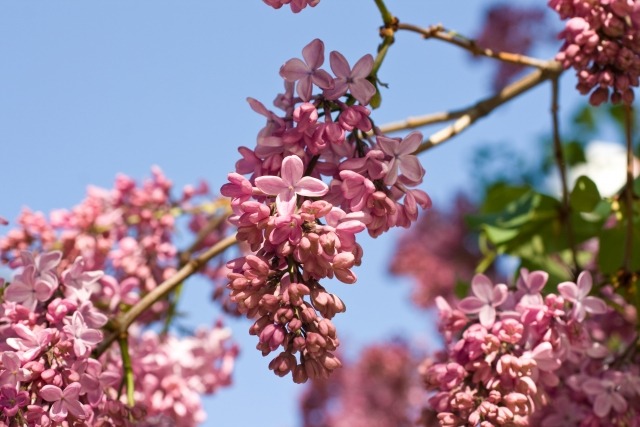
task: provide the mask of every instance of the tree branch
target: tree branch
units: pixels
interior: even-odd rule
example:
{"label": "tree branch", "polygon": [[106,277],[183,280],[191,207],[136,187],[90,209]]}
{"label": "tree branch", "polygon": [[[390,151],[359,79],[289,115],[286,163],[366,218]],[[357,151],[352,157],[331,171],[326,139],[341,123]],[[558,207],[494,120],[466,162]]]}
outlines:
{"label": "tree branch", "polygon": [[462,48],[470,52],[475,56],[483,56],[495,59],[504,62],[525,66],[529,66],[547,70],[549,66],[549,61],[538,59],[515,53],[495,51],[478,46],[474,40],[464,37],[453,31],[444,29],[441,25],[437,25],[426,28],[419,27],[411,24],[399,23],[396,29],[418,33],[425,39],[430,39],[432,38],[446,42]]}
{"label": "tree branch", "polygon": [[[423,142],[420,147],[416,150],[415,154],[428,150],[452,138],[466,129],[479,119],[487,115],[495,109],[547,80],[558,77],[563,71],[561,65],[555,61],[551,60],[547,62],[547,66],[536,70],[504,88],[494,95],[478,102],[472,106],[462,110],[455,111],[451,113],[437,113],[438,116],[443,116],[447,114],[452,114],[459,115],[459,118],[452,124],[435,133]],[[435,115],[431,115],[421,117],[425,121],[434,120]],[[420,118],[413,119],[413,126],[420,121]],[[400,130],[397,124],[393,124],[396,130]],[[381,130],[386,129],[386,126],[381,126]]]}
{"label": "tree branch", "polygon": [[624,258],[623,267],[626,272],[631,272],[631,262],[633,254],[633,203],[634,199],[633,188],[633,157],[632,142],[633,120],[633,111],[631,105],[625,105],[625,127],[627,155],[626,173],[625,197],[627,224],[627,232],[624,251]]}
{"label": "tree branch", "polygon": [[235,233],[220,241],[209,249],[197,257],[187,262],[178,272],[155,288],[145,296],[127,312],[122,313],[111,321],[113,332],[103,340],[95,351],[96,358],[105,352],[108,348],[118,337],[127,332],[130,325],[144,312],[173,289],[204,266],[209,260],[223,252],[237,242]]}
{"label": "tree branch", "polygon": [[553,137],[554,153],[558,169],[560,174],[562,193],[562,198],[561,221],[566,227],[567,238],[571,253],[573,266],[574,266],[573,273],[575,278],[580,268],[578,262],[574,233],[571,221],[571,209],[569,201],[569,192],[567,180],[566,163],[564,156],[559,129],[559,121],[558,114],[559,108],[558,95],[558,76],[552,77],[552,102],[551,106]]}

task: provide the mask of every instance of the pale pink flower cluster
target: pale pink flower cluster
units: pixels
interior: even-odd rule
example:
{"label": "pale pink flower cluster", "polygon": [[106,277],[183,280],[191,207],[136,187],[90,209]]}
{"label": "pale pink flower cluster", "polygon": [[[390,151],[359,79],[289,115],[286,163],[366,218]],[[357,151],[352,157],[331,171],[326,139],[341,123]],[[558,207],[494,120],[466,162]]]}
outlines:
{"label": "pale pink flower cluster", "polygon": [[200,330],[195,336],[179,339],[172,336],[160,337],[154,332],[148,331],[139,336],[139,329],[130,334],[129,349],[135,383],[135,406],[130,408],[120,390],[123,376],[123,360],[117,345],[98,360],[91,353],[104,338],[100,330],[108,321],[107,315],[94,305],[92,296],[98,282],[104,279],[114,281],[101,271],[86,271],[84,260],[79,258],[59,275],[62,252],[56,251],[34,255],[23,251],[18,262],[21,266],[13,279],[1,289],[0,323],[4,325],[0,332],[0,424],[40,426],[81,424],[91,426],[114,425],[140,425],[162,417],[179,426],[194,426],[205,420],[199,395],[213,393],[220,387],[228,385],[237,349],[228,343],[229,331],[220,325],[210,330]]}
{"label": "pale pink flower cluster", "polygon": [[307,6],[314,7],[321,1],[319,0],[263,0],[266,4],[276,9],[280,9],[284,5],[289,5],[293,13],[297,13],[307,7]]}
{"label": "pale pink flower cluster", "polygon": [[339,346],[335,328],[330,318],[346,309],[341,300],[319,284],[320,280],[334,277],[345,283],[353,283],[357,280],[352,268],[361,263],[362,249],[356,242],[356,234],[366,229],[374,237],[396,226],[408,227],[418,216],[418,206],[425,208],[431,205],[428,195],[415,187],[420,184],[425,173],[414,153],[422,141],[422,135],[415,131],[402,139],[385,137],[374,129],[366,106],[377,90],[367,79],[373,67],[372,55],[363,56],[352,68],[339,52],[331,52],[330,61],[335,77],[322,68],[324,61],[324,44],[316,39],[303,48],[303,59],[291,59],[282,66],[280,74],[285,81],[285,92],[276,98],[275,105],[284,111],[283,115],[276,114],[254,99],[249,99],[250,107],[267,118],[267,125],[259,132],[255,149],[240,147],[242,159],[236,163],[236,172],[228,175],[229,182],[221,188],[222,194],[232,198],[233,216],[229,219],[238,229],[238,240],[247,243],[255,253],[229,262],[231,298],[248,317],[259,317],[250,332],[260,337],[258,347],[265,355],[281,347],[282,351],[269,365],[276,374],[282,376],[292,372],[294,381],[303,382],[310,378],[325,377],[341,364],[332,352]]}
{"label": "pale pink flower cluster", "polygon": [[[172,275],[181,264],[174,241],[177,229],[176,218],[187,217],[190,230],[201,238],[192,253],[197,253],[222,239],[229,227],[224,221],[217,221],[218,226],[211,230],[211,211],[225,203],[210,200],[207,185],[186,186],[178,200],[170,196],[171,182],[155,167],[152,178],[138,185],[130,177],[118,176],[114,189],[89,188],[87,198],[74,209],[53,211],[49,216],[24,210],[17,222],[18,226],[0,238],[0,256],[18,271],[3,291],[3,321],[6,326],[0,330],[7,343],[16,342],[15,348],[0,345],[0,351],[21,351],[29,357],[37,358],[50,375],[65,378],[45,389],[42,399],[53,407],[56,414],[70,413],[77,418],[78,400],[88,412],[83,421],[89,425],[102,425],[108,422],[123,426],[131,416],[140,425],[164,422],[182,426],[195,426],[204,420],[200,397],[229,384],[237,349],[230,341],[228,330],[219,325],[179,339],[169,334],[161,335],[145,330],[148,324],[166,315],[167,301],[160,301],[136,322],[130,334],[129,349],[135,381],[135,407],[127,408],[119,379],[115,386],[107,381],[109,376],[122,378],[122,358],[116,342],[99,360],[91,358],[90,352],[102,338],[101,328],[107,321],[137,303],[144,294]],[[20,391],[28,389],[26,383],[20,388],[6,391],[7,402],[22,401]],[[72,370],[80,375],[83,388],[79,389],[66,380]],[[40,425],[53,419],[50,413],[40,421],[29,421],[30,425]],[[212,278],[219,274],[217,267],[207,272]],[[65,354],[58,360],[52,356],[64,350]],[[42,330],[58,330],[49,337]],[[23,249],[39,251],[40,255],[33,255]],[[25,409],[20,407],[17,413],[24,414]],[[61,251],[46,252],[54,248]],[[91,393],[93,389],[103,394]]]}
{"label": "pale pink flower cluster", "polygon": [[[504,284],[494,285],[486,276],[476,275],[472,283],[472,295],[452,307],[442,299],[438,300],[441,330],[444,334],[446,349],[433,360],[424,361],[421,371],[427,389],[431,391],[429,411],[434,414],[441,426],[479,425],[532,426],[558,427],[571,425],[608,426],[636,425],[640,420],[640,377],[637,367],[637,355],[626,350],[635,345],[635,311],[621,300],[623,315],[608,308],[603,300],[589,295],[593,284],[589,272],[582,272],[576,282],[565,282],[558,285],[558,294],[550,293],[543,294],[548,278],[546,272],[522,270],[517,286],[510,289]],[[613,291],[605,292],[607,298],[615,297]]]}
{"label": "pale pink flower cluster", "polygon": [[640,74],[640,3],[635,0],[549,0],[548,4],[564,19],[568,19],[565,28],[558,36],[565,42],[556,58],[566,68],[572,67],[577,71],[578,83],[577,88],[583,94],[591,93],[589,101],[595,106],[610,100],[615,103],[623,102],[628,105],[634,101],[633,87],[638,87]]}

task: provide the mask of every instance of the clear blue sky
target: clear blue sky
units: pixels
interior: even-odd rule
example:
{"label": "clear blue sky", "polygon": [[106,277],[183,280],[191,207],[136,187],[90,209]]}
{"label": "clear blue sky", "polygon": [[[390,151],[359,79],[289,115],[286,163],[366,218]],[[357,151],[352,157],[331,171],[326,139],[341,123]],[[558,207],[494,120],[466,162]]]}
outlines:
{"label": "clear blue sky", "polygon": [[[23,205],[41,211],[72,206],[82,200],[87,184],[109,187],[118,171],[140,179],[148,175],[151,165],[158,164],[178,187],[204,178],[215,188],[222,184],[237,158],[237,145],[252,146],[264,120],[247,106],[245,97],[252,96],[269,105],[282,86],[278,71],[284,60],[299,56],[303,46],[316,37],[324,40],[327,52],[339,49],[352,63],[366,53],[376,53],[380,20],[372,0],[322,0],[319,6],[294,15],[285,9],[274,11],[258,0],[216,1],[193,0],[186,2],[155,0],[88,2],[62,0],[54,2],[8,1],[0,3],[0,191],[0,215],[14,219]],[[470,62],[466,53],[437,41],[424,42],[414,34],[399,34],[378,77],[390,86],[383,93],[383,107],[374,113],[377,123],[468,105],[489,93],[490,60]],[[344,298],[349,311],[336,320],[343,345],[350,354],[367,343],[401,333],[422,342],[430,338],[431,320],[408,308],[408,284],[384,275],[396,233],[374,241],[365,239],[365,257],[357,285],[332,284],[332,290]],[[424,187],[441,206],[457,189],[473,182],[469,150],[488,141],[525,148],[550,127],[548,84],[497,111],[465,134],[422,156],[427,173]],[[293,427],[297,422],[297,386],[268,372],[267,363],[255,349],[255,337],[248,336],[248,321],[231,322],[235,337],[242,347],[234,386],[207,400],[208,426],[234,426]],[[388,1],[388,6],[403,21],[425,25],[440,23],[470,36],[478,30],[486,1]],[[210,323],[218,314],[208,300],[210,288],[200,281],[188,283],[183,308],[191,311],[191,324]],[[562,94],[565,107],[575,102],[573,77],[564,76]]]}

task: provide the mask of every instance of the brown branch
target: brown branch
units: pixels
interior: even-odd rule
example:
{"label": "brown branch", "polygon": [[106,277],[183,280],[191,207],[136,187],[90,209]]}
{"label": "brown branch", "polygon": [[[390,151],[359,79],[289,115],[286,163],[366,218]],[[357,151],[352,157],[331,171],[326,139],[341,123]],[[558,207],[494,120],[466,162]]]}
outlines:
{"label": "brown branch", "polygon": [[423,142],[420,147],[416,150],[415,154],[428,150],[452,138],[468,128],[477,120],[487,115],[495,109],[547,80],[555,78],[562,73],[562,66],[557,62],[552,60],[547,62],[547,66],[536,70],[504,88],[494,95],[478,102],[472,106],[460,111],[456,111],[456,114],[461,113],[458,119],[452,124],[435,133]]}
{"label": "brown branch", "polygon": [[455,45],[468,51],[477,56],[483,56],[495,59],[504,62],[525,66],[529,66],[544,69],[548,69],[549,65],[548,61],[530,57],[521,54],[506,52],[496,51],[478,46],[475,41],[462,36],[450,30],[444,29],[441,25],[437,25],[426,28],[419,27],[411,24],[399,23],[396,29],[418,33],[425,39],[429,39],[433,38],[439,40]]}
{"label": "brown branch", "polygon": [[195,273],[206,264],[209,260],[223,252],[237,242],[235,234],[220,241],[209,249],[197,257],[188,261],[178,272],[148,293],[129,310],[121,314],[111,321],[113,332],[103,340],[95,351],[96,357],[98,357],[106,351],[112,343],[126,332],[131,324],[142,314],[154,304],[182,282]]}
{"label": "brown branch", "polygon": [[569,199],[569,192],[567,180],[566,162],[564,156],[559,129],[559,121],[558,114],[559,108],[558,95],[558,76],[552,77],[552,102],[551,106],[553,137],[554,153],[558,169],[560,174],[562,193],[562,206],[560,215],[561,222],[565,225],[568,243],[570,248],[574,268],[573,271],[575,277],[580,269],[578,262],[574,233],[571,221],[571,209]]}
{"label": "brown branch", "polygon": [[626,272],[631,272],[631,263],[633,252],[633,203],[634,199],[633,188],[633,160],[632,141],[633,119],[633,111],[631,105],[625,105],[625,120],[626,142],[627,153],[625,194],[627,225],[627,232],[624,251],[624,258],[623,267]]}

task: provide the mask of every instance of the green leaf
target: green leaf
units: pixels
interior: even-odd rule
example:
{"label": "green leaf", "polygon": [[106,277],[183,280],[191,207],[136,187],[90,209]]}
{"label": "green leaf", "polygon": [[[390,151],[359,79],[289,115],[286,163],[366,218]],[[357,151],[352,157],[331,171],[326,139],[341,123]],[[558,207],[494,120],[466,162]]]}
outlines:
{"label": "green leaf", "polygon": [[596,122],[593,112],[593,110],[591,106],[587,104],[582,107],[575,115],[573,119],[574,123],[582,127],[586,130],[591,132],[595,130]]}
{"label": "green leaf", "polygon": [[563,145],[563,151],[565,160],[569,166],[574,166],[582,163],[586,163],[586,157],[581,143],[577,141],[572,141]]}
{"label": "green leaf", "polygon": [[592,212],[601,201],[601,197],[596,185],[592,180],[585,176],[582,176],[578,178],[570,196],[570,204],[573,209],[579,212]]}
{"label": "green leaf", "polygon": [[[600,270],[605,274],[613,274],[623,267],[624,262],[625,248],[627,241],[627,226],[626,221],[618,223],[615,227],[602,230],[600,234],[598,256],[597,260]],[[630,270],[635,271],[640,270],[640,221],[634,221],[632,246],[632,256]]]}
{"label": "green leaf", "polygon": [[378,86],[377,79],[373,78],[375,79],[369,79],[374,85],[376,89],[376,91],[369,103],[372,109],[376,109],[380,107],[382,100],[381,94],[380,90]]}

